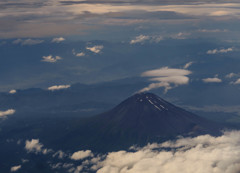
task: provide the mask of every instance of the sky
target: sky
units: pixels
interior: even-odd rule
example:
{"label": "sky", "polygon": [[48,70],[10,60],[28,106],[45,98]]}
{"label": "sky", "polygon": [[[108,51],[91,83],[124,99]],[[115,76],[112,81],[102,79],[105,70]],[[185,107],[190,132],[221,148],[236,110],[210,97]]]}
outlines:
{"label": "sky", "polygon": [[[240,91],[240,72],[239,68],[240,60],[239,56],[240,48],[240,0],[118,0],[1,0],[0,5],[0,92],[5,92],[10,97],[21,93],[20,89],[41,88],[48,92],[54,92],[70,90],[75,83],[94,85],[100,84],[104,82],[135,84],[146,82],[145,87],[137,88],[136,92],[156,92],[171,102],[189,110],[214,115],[214,119],[219,119],[220,114],[235,116],[229,121],[239,123],[240,107],[239,103]],[[33,153],[37,155],[56,157],[56,163],[49,163],[53,170],[60,168],[70,172],[90,171],[86,168],[99,172],[164,172],[172,173],[177,171],[188,172],[194,172],[198,168],[198,172],[236,173],[240,171],[239,159],[240,147],[239,131],[223,132],[222,136],[216,137],[207,135],[191,138],[181,138],[175,141],[170,141],[160,144],[154,144],[139,148],[132,148],[132,150],[111,152],[104,155],[98,155],[89,150],[80,150],[73,153],[67,153],[46,148],[39,138],[18,142],[25,146],[23,150],[28,153]],[[16,115],[17,111],[14,106],[4,109],[0,106],[0,120]],[[25,161],[11,167],[11,172],[16,172],[24,167]],[[78,160],[82,161],[80,165],[76,166]],[[65,162],[65,158],[69,163]]]}

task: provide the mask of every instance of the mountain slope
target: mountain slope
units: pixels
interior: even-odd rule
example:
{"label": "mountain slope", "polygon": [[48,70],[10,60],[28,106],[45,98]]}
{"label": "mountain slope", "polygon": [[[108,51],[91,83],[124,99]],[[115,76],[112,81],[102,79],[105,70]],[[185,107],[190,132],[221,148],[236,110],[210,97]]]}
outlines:
{"label": "mountain slope", "polygon": [[91,149],[98,151],[101,150],[105,151],[123,149],[135,144],[140,145],[144,145],[150,142],[159,142],[174,138],[179,135],[186,136],[194,136],[204,134],[210,134],[215,135],[219,134],[220,127],[216,124],[208,121],[198,116],[173,105],[153,94],[149,93],[141,93],[132,96],[108,112],[95,116],[82,123],[78,126],[76,122],[76,128],[71,130],[58,142],[62,143],[64,148],[71,149],[73,145],[78,144],[80,148]]}

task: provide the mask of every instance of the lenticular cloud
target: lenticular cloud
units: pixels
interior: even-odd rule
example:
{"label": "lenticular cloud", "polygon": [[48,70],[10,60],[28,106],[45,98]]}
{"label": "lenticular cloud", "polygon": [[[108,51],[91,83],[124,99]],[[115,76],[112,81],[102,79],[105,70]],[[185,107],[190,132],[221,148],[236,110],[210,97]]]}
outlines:
{"label": "lenticular cloud", "polygon": [[133,152],[124,151],[112,152],[107,155],[105,159],[97,165],[101,167],[96,173],[178,173],[240,173],[240,131],[233,131],[231,132],[225,132],[222,136],[216,137],[208,135],[199,136],[194,138],[183,138],[176,141],[170,141],[160,144],[152,144],[138,149]]}

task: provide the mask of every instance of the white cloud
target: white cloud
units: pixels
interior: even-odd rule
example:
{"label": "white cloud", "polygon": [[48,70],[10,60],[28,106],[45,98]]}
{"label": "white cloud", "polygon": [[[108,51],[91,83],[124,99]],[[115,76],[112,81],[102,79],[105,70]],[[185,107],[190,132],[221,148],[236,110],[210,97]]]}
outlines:
{"label": "white cloud", "polygon": [[232,83],[235,84],[240,84],[240,78],[238,79],[234,82]]}
{"label": "white cloud", "polygon": [[101,50],[105,47],[102,45],[95,45],[97,46],[90,47],[86,47],[86,49],[91,51],[92,52],[96,53],[96,54],[101,52]]}
{"label": "white cloud", "polygon": [[55,58],[51,55],[47,56],[43,56],[42,59],[43,57],[42,61],[47,62],[54,63],[61,59],[63,59],[59,56],[55,56]]}
{"label": "white cloud", "polygon": [[5,111],[0,111],[0,118],[5,118],[6,116],[14,114],[16,111],[13,109],[9,109]]}
{"label": "white cloud", "polygon": [[42,145],[39,141],[39,139],[32,139],[31,141],[27,140],[26,140],[25,144],[25,148],[27,151],[28,152],[39,153],[43,151],[42,147],[43,149],[43,143]]}
{"label": "white cloud", "polygon": [[184,65],[184,69],[186,69],[190,67],[193,63],[194,62],[189,62]]}
{"label": "white cloud", "polygon": [[14,90],[10,90],[9,93],[11,94],[15,94],[17,91],[13,89]]}
{"label": "white cloud", "polygon": [[76,56],[79,57],[85,56],[85,53],[83,52],[79,52],[81,53],[76,53],[75,57]]}
{"label": "white cloud", "polygon": [[232,78],[236,76],[239,76],[239,74],[234,73],[230,73],[225,76],[227,78]]}
{"label": "white cloud", "polygon": [[61,37],[57,38],[53,38],[52,41],[52,42],[57,43],[59,43],[65,40],[65,38]]}
{"label": "white cloud", "polygon": [[70,85],[56,85],[54,86],[48,87],[48,90],[55,91],[53,90],[58,90],[70,88],[72,86]]}
{"label": "white cloud", "polygon": [[134,39],[130,41],[130,44],[143,43],[145,41],[150,39],[150,36],[140,35],[138,36]]}
{"label": "white cloud", "polygon": [[163,68],[152,70],[147,71],[143,73],[142,72],[142,76],[148,76],[146,77],[152,76],[150,77],[155,76],[183,76],[191,74],[192,72],[188,70],[182,69],[177,69],[173,68],[163,67]]}
{"label": "white cloud", "polygon": [[234,51],[233,50],[233,48],[229,48],[225,49],[217,49],[209,50],[205,53],[209,54],[213,54],[226,53]]}
{"label": "white cloud", "polygon": [[15,44],[28,45],[33,45],[40,44],[44,42],[44,40],[33,39],[29,39],[21,40],[23,39],[18,39],[16,40],[15,40],[11,43]]}
{"label": "white cloud", "polygon": [[28,151],[26,152],[33,153],[37,154],[40,153],[45,155],[51,152],[53,152],[53,150],[51,149],[43,148],[43,143],[42,145],[39,141],[39,139],[34,139],[30,140],[26,140],[25,143],[25,149]]}
{"label": "white cloud", "polygon": [[223,81],[217,77],[213,77],[215,78],[208,78],[202,79],[203,82],[208,83],[219,83]]}
{"label": "white cloud", "polygon": [[17,165],[19,166],[15,166],[11,167],[10,171],[13,172],[15,172],[19,170],[20,168],[21,170],[21,165]]}
{"label": "white cloud", "polygon": [[184,85],[189,83],[189,77],[186,76],[192,73],[192,72],[188,70],[184,69],[177,69],[165,67],[162,68],[148,71],[147,71],[141,74],[143,75],[140,76],[147,77],[153,77],[149,79],[151,80],[149,81],[154,81],[158,83],[153,83],[139,91],[140,92],[144,92],[161,87],[164,87],[166,92],[170,89],[174,87],[170,85],[173,84],[174,86],[175,87],[179,85]]}
{"label": "white cloud", "polygon": [[239,147],[240,139],[240,131],[234,131],[230,132],[225,132],[222,136],[214,137],[209,135],[205,135],[192,138],[182,138],[176,141],[168,141],[164,143],[160,144],[155,143],[136,150],[132,152],[126,151],[121,151],[108,153],[105,159],[97,164],[102,167],[96,172],[99,173],[155,173],[159,172],[164,173],[174,173],[178,172],[185,173],[191,173],[195,172],[200,173],[239,173],[240,167],[240,145]]}
{"label": "white cloud", "polygon": [[93,155],[91,151],[92,150],[85,150],[87,151],[80,150],[82,151],[78,151],[72,154],[70,158],[73,160],[80,160],[88,157],[92,157]]}

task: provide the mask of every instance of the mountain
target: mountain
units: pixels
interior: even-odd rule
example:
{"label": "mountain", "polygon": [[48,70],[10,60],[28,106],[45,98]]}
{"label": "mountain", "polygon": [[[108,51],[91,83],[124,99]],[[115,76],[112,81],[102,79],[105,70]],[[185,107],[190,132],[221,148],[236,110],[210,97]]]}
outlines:
{"label": "mountain", "polygon": [[77,144],[81,148],[90,149],[98,151],[104,151],[124,149],[129,147],[135,144],[140,145],[144,145],[150,142],[161,142],[165,140],[172,139],[179,135],[184,136],[194,136],[204,134],[218,135],[220,132],[220,126],[174,105],[151,93],[140,93],[132,96],[121,103],[111,110],[96,116],[92,117],[85,121],[80,123],[80,125],[75,125],[76,129],[72,129],[62,137],[60,141],[56,142],[63,144],[63,148],[70,149]]}

